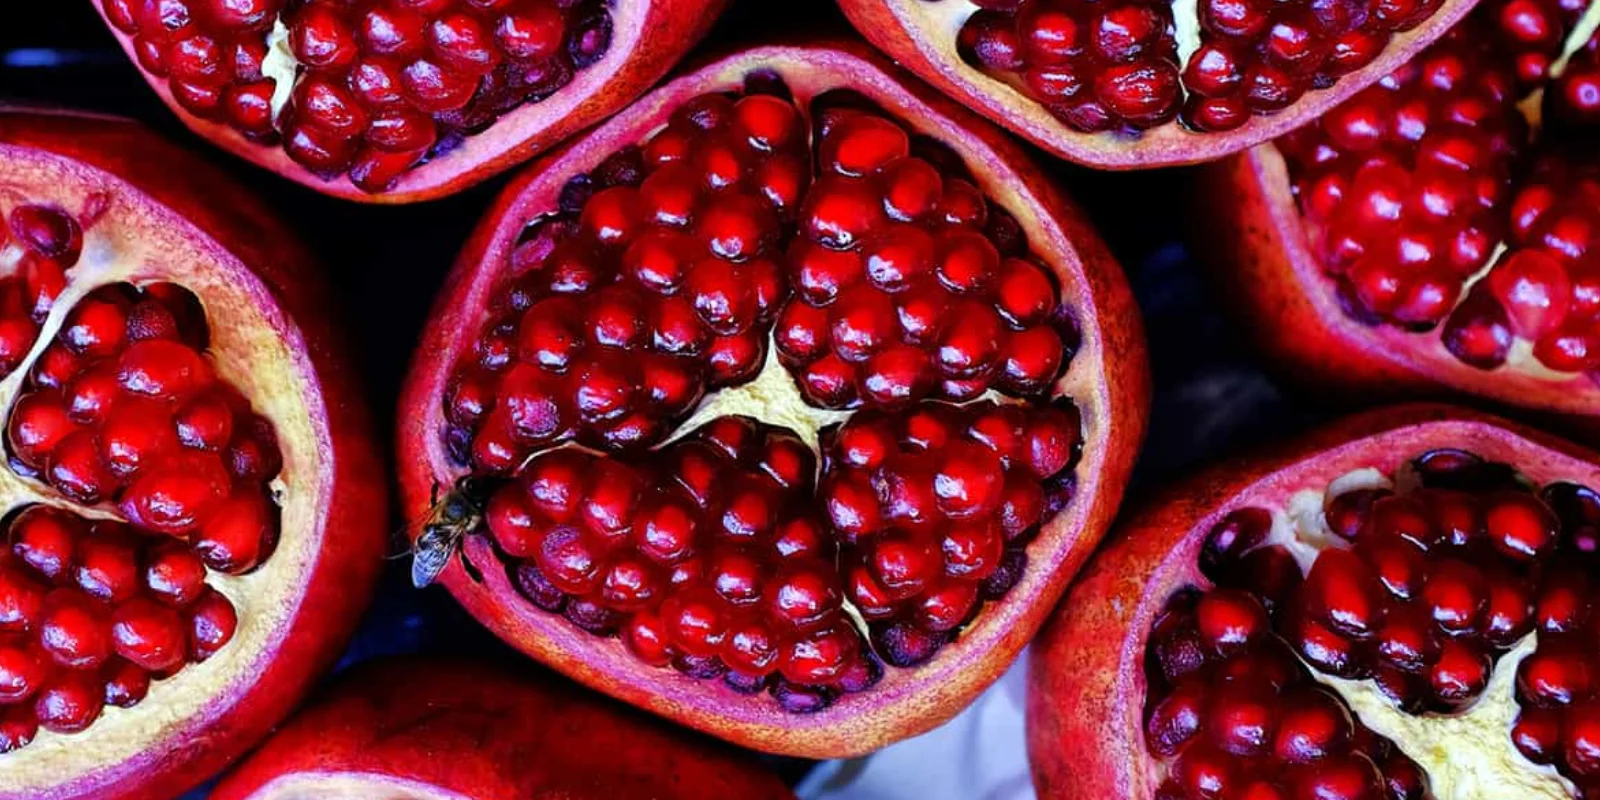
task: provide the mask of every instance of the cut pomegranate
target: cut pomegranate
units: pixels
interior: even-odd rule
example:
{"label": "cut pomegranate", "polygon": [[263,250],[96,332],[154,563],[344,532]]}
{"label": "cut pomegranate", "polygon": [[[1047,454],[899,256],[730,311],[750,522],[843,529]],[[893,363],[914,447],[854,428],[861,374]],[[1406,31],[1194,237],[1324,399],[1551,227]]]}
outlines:
{"label": "cut pomegranate", "polygon": [[857,754],[937,725],[997,677],[1098,536],[1122,488],[1144,421],[1147,381],[1136,318],[1120,274],[1091,231],[999,135],[932,94],[901,83],[862,48],[817,46],[750,49],[669,84],[618,118],[531,169],[502,198],[461,260],[426,334],[402,403],[401,450],[408,511],[431,521],[417,532],[417,578],[443,580],[471,612],[510,642],[572,676],[637,705],[751,747],[810,756]]}
{"label": "cut pomegranate", "polygon": [[1600,3],[1500,1],[1489,3],[1418,58],[1310,126],[1209,171],[1204,197],[1229,196],[1208,231],[1209,247],[1252,324],[1273,331],[1261,339],[1271,354],[1318,382],[1361,391],[1466,391],[1506,403],[1570,414],[1593,415],[1600,392],[1592,377],[1600,364],[1600,164],[1592,141],[1600,132],[1600,100],[1591,89],[1600,73]]}
{"label": "cut pomegranate", "polygon": [[1485,415],[1442,406],[1406,406],[1350,418],[1270,456],[1247,460],[1186,482],[1128,524],[1086,570],[1033,650],[1028,701],[1029,744],[1036,782],[1043,797],[1287,797],[1438,798],[1519,797],[1567,800],[1600,797],[1600,772],[1585,750],[1600,695],[1600,618],[1590,613],[1597,594],[1600,458],[1559,440]]}
{"label": "cut pomegranate", "polygon": [[377,458],[363,418],[330,353],[305,255],[262,209],[215,172],[133,125],[115,119],[13,112],[0,116],[0,172],[8,189],[0,199],[1,327],[18,334],[4,367],[6,469],[0,471],[4,513],[0,570],[0,798],[171,796],[201,782],[264,736],[344,645],[376,576],[385,526],[370,510],[385,501]]}
{"label": "cut pomegranate", "polygon": [[1269,3],[1234,0],[1092,2],[1088,0],[840,0],[840,5],[864,36],[935,86],[1055,154],[1093,167],[1127,169],[1199,163],[1234,153],[1304,125],[1394,69],[1447,30],[1475,4],[1475,0],[1413,0],[1368,3],[1349,0],[1295,0]]}
{"label": "cut pomegranate", "polygon": [[591,695],[543,672],[532,677],[464,662],[395,659],[361,664],[342,676],[319,701],[309,705],[220,783],[210,796],[216,800],[286,800],[292,798],[468,797],[487,800],[557,797],[573,800],[644,797],[678,800],[709,797],[793,800],[786,785],[748,755],[713,740],[689,734],[612,701]]}
{"label": "cut pomegranate", "polygon": [[163,100],[196,132],[239,156],[319,191],[360,201],[407,202],[442,196],[482,181],[608,116],[658,80],[710,28],[727,0],[305,0],[95,0],[100,13]]}

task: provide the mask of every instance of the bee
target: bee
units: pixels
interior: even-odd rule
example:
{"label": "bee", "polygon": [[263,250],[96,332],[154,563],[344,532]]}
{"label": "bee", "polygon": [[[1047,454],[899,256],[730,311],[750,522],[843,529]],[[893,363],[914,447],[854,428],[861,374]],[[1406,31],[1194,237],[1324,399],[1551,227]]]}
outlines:
{"label": "bee", "polygon": [[415,587],[421,589],[434,583],[453,557],[458,558],[463,569],[472,580],[481,583],[483,575],[468,558],[463,544],[467,535],[480,532],[490,487],[480,478],[465,476],[456,482],[454,489],[440,499],[440,484],[434,483],[429,514],[421,532],[412,545],[412,580]]}

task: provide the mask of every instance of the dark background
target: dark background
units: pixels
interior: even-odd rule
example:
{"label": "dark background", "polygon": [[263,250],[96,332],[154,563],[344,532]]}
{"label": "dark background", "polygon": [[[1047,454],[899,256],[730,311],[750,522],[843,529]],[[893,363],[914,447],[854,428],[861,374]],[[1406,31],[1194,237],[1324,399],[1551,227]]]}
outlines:
{"label": "dark background", "polygon": [[[85,0],[13,3],[0,30],[0,101],[39,103],[112,112],[136,118],[219,162],[268,198],[317,251],[334,287],[337,321],[349,338],[384,444],[389,446],[399,388],[430,302],[459,247],[505,181],[504,177],[447,200],[402,207],[366,206],[328,198],[231,158],[190,134],[158,101]],[[1147,325],[1156,391],[1150,432],[1133,493],[1222,453],[1304,427],[1321,413],[1285,394],[1256,364],[1239,331],[1229,323],[1182,240],[1190,175],[1182,170],[1095,174],[1041,154],[1037,156],[1088,210],[1129,274]],[[462,612],[442,589],[412,591],[399,537],[379,593],[342,665],[384,654],[434,652],[527,663]],[[778,3],[767,0],[736,0],[702,49],[725,48],[811,29],[824,34],[855,35],[831,2],[824,0]],[[776,765],[795,780],[808,766],[804,762],[784,761]]]}

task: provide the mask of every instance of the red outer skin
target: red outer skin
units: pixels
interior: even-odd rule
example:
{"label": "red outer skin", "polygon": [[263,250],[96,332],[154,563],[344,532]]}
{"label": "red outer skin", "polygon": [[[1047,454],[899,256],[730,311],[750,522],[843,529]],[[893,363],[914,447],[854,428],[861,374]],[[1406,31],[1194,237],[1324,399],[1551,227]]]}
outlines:
{"label": "red outer skin", "polygon": [[1116,800],[1152,798],[1159,782],[1145,747],[1142,726],[1146,686],[1143,667],[1147,633],[1169,596],[1180,587],[1209,585],[1198,571],[1197,558],[1207,532],[1226,512],[1249,505],[1277,508],[1298,489],[1325,489],[1329,479],[1364,465],[1389,471],[1432,447],[1462,447],[1489,459],[1510,463],[1535,481],[1574,480],[1591,486],[1600,484],[1600,455],[1540,432],[1483,413],[1444,405],[1419,404],[1387,408],[1347,418],[1274,450],[1226,462],[1167,490],[1125,520],[1084,572],[1036,642],[1031,654],[1027,703],[1027,735],[1035,785],[1041,798]]}
{"label": "red outer skin", "polygon": [[[386,192],[375,194],[361,190],[345,174],[329,181],[297,164],[277,145],[265,146],[251,141],[227,125],[195,117],[175,101],[165,80],[146,73],[146,79],[165,104],[195,133],[241,158],[319,192],[349,200],[379,204],[403,204],[439,198],[465,190],[535,156],[618,111],[662,78],[710,29],[730,0],[618,0],[611,4],[615,24],[611,48],[600,61],[576,73],[571,83],[541,102],[524,105],[499,119],[483,132],[467,137],[458,149],[408,171]],[[137,68],[132,39],[107,22],[107,26]],[[96,0],[88,0],[104,20],[104,7]]]}
{"label": "red outer skin", "polygon": [[665,800],[709,798],[793,799],[788,787],[749,757],[715,741],[683,732],[619,704],[589,694],[537,669],[532,677],[478,664],[419,660],[390,660],[359,665],[295,718],[216,787],[211,800],[279,797],[269,786],[282,777],[340,776],[373,783],[359,797],[397,797],[385,787],[409,784],[422,794],[490,800],[601,800],[650,797]]}
{"label": "red outer skin", "polygon": [[1421,334],[1403,332],[1390,327],[1370,327],[1350,319],[1339,306],[1331,284],[1309,246],[1300,212],[1291,195],[1285,163],[1276,148],[1266,144],[1201,170],[1197,204],[1207,209],[1206,221],[1194,228],[1203,245],[1197,248],[1227,289],[1223,294],[1237,305],[1255,343],[1296,382],[1345,395],[1372,397],[1437,397],[1456,392],[1477,395],[1502,405],[1546,411],[1563,426],[1583,428],[1586,441],[1600,428],[1600,420],[1581,418],[1600,416],[1600,384],[1580,375],[1563,378],[1532,374],[1505,367],[1488,372],[1462,363],[1443,346],[1438,330]]}
{"label": "red outer skin", "polygon": [[1293,107],[1269,116],[1255,116],[1239,128],[1227,132],[1198,134],[1173,122],[1144,132],[1136,137],[1116,132],[1084,133],[1071,129],[1018,89],[962,61],[955,47],[956,29],[945,29],[927,17],[925,7],[968,0],[838,0],[840,7],[862,35],[901,64],[949,96],[1058,156],[1094,168],[1113,170],[1143,169],[1202,163],[1235,153],[1298,128],[1385,76],[1435,40],[1470,11],[1478,0],[1446,0],[1434,15],[1410,31],[1396,35],[1382,54],[1367,66],[1345,76],[1329,89],[1308,91]]}
{"label": "red outer skin", "polygon": [[699,681],[639,663],[618,640],[597,638],[533,606],[517,593],[481,536],[468,539],[467,554],[484,569],[484,583],[475,583],[453,562],[442,581],[473,615],[506,641],[579,681],[678,722],[756,749],[812,758],[853,757],[934,727],[952,717],[1004,671],[1034,634],[1049,609],[1103,535],[1117,506],[1144,433],[1150,389],[1142,328],[1122,272],[1080,211],[1050,186],[1009,138],[887,64],[864,46],[843,43],[753,48],[717,61],[659,89],[605,125],[531,167],[507,188],[471,239],[439,295],[401,396],[398,448],[403,506],[412,519],[426,513],[434,485],[450,486],[460,473],[442,449],[443,400],[451,371],[479,325],[519,231],[532,216],[553,206],[555,194],[572,173],[591,168],[616,148],[644,137],[678,105],[701,92],[737,88],[751,68],[777,71],[802,100],[832,88],[849,87],[875,100],[893,115],[954,145],[977,175],[981,187],[1020,219],[1036,252],[1058,252],[1057,274],[1079,317],[1083,343],[1060,387],[1080,405],[1086,435],[1076,499],[1029,545],[1030,569],[1004,600],[988,605],[957,642],[914,670],[892,669],[879,685],[812,715],[785,714],[768,696],[742,697],[714,682]]}
{"label": "red outer skin", "polygon": [[277,634],[276,651],[252,666],[257,672],[235,678],[195,716],[174,724],[164,740],[150,742],[141,757],[100,772],[63,775],[51,786],[17,786],[0,779],[0,800],[141,800],[179,794],[206,780],[265,737],[338,657],[369,601],[386,546],[388,493],[367,412],[330,324],[322,282],[309,255],[268,209],[217,169],[132,122],[118,118],[71,113],[0,109],[0,143],[54,153],[86,170],[110,172],[129,198],[137,198],[157,221],[194,226],[195,248],[206,251],[218,269],[239,273],[239,281],[262,286],[261,304],[283,309],[287,325],[271,334],[300,344],[300,369],[316,380],[316,394],[307,398],[326,472],[317,480],[324,514],[314,535],[317,552],[290,623]]}

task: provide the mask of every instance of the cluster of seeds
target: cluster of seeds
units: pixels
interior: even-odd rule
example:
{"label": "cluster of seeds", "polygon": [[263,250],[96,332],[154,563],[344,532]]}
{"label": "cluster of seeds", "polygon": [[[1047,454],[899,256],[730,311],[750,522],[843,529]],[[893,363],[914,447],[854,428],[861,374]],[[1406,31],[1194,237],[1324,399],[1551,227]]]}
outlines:
{"label": "cluster of seeds", "polygon": [[974,0],[979,8],[963,25],[957,40],[966,61],[1016,84],[1070,127],[1085,132],[1150,129],[1177,120],[1197,131],[1227,131],[1245,124],[1252,116],[1273,114],[1290,106],[1309,90],[1329,88],[1341,77],[1374,61],[1394,35],[1421,24],[1439,8],[1439,0],[1289,0],[1199,0],[1197,11],[1200,42],[1196,51],[1180,64],[1172,4],[1137,0],[1111,4],[1086,0]]}
{"label": "cluster of seeds", "polygon": [[[230,599],[207,585],[208,570],[242,575],[269,557],[278,535],[279,511],[267,486],[282,467],[273,427],[233,388],[219,381],[205,354],[210,337],[203,311],[194,295],[173,284],[113,285],[92,291],[69,310],[56,336],[35,360],[6,423],[9,464],[17,474],[41,480],[69,501],[62,505],[32,505],[7,520],[0,557],[0,753],[29,743],[40,728],[67,734],[92,725],[106,706],[130,707],[143,700],[150,684],[213,655],[233,637],[239,620]],[[70,505],[94,506],[114,502],[123,519],[84,518]]]}
{"label": "cluster of seeds", "polygon": [[931,141],[915,141],[900,125],[875,113],[840,106],[821,113],[817,128],[817,179],[800,212],[798,234],[787,255],[795,296],[779,317],[773,338],[784,365],[795,375],[806,400],[827,408],[902,407],[928,397],[966,402],[992,389],[1014,396],[1046,396],[1069,360],[1076,335],[1059,304],[1060,289],[1048,271],[1029,257],[1027,242],[1014,218],[991,203],[952,166],[959,163]]}
{"label": "cluster of seeds", "polygon": [[250,570],[268,554],[278,534],[278,511],[266,486],[282,466],[273,429],[233,388],[219,381],[204,353],[209,339],[203,312],[193,295],[173,284],[154,284],[142,290],[121,283],[93,291],[72,309],[56,337],[38,358],[6,424],[12,467],[24,475],[40,478],[71,500],[88,505],[114,501],[127,520],[149,531],[187,539],[212,568],[233,573]]}
{"label": "cluster of seeds", "polygon": [[1422,329],[1436,325],[1455,307],[1465,280],[1486,265],[1506,230],[1505,208],[1514,191],[1514,171],[1527,143],[1527,126],[1515,108],[1516,80],[1511,63],[1479,26],[1463,25],[1453,30],[1425,53],[1305,129],[1280,139],[1315,254],[1337,283],[1349,309],[1362,318]]}
{"label": "cluster of seeds", "polygon": [[[1071,499],[1082,434],[1076,409],[1054,391],[1077,345],[1077,330],[1054,276],[1031,255],[1020,224],[981,193],[960,158],[940,141],[914,135],[856,93],[831,92],[802,107],[769,75],[753,74],[740,94],[703,94],[673,112],[664,127],[567,183],[553,212],[532,222],[513,249],[504,293],[447,388],[443,439],[453,458],[479,475],[507,479],[484,507],[489,532],[514,582],[532,603],[598,635],[618,637],[637,659],[751,694],[765,690],[788,712],[813,712],[879,681],[884,663],[907,667],[929,659],[973,618],[984,601],[999,599],[1022,577],[1026,543]],[[766,366],[770,340],[801,404],[856,413],[820,431],[822,458],[794,432],[739,416],[720,416],[681,439],[659,446],[711,391],[747,384]]]}
{"label": "cluster of seeds", "polygon": [[1146,712],[1146,744],[1152,754],[1165,762],[1167,776],[1155,795],[1160,800],[1196,800],[1219,797],[1389,798],[1393,800],[1421,800],[1429,796],[1427,775],[1391,742],[1362,725],[1338,695],[1317,683],[1287,647],[1272,635],[1268,612],[1260,599],[1246,592],[1222,588],[1203,593],[1190,589],[1172,596],[1152,631],[1146,666],[1150,689]]}
{"label": "cluster of seeds", "polygon": [[[103,0],[106,16],[118,30],[132,37],[137,58],[147,73],[165,79],[172,96],[184,109],[201,118],[223,123],[264,145],[280,144],[297,163],[328,178],[344,174],[365,191],[384,192],[403,172],[451,147],[524,103],[541,101],[572,81],[575,72],[598,62],[612,43],[609,5],[598,0],[129,0]],[[265,70],[275,24],[284,25],[297,68],[287,106],[275,119],[273,105],[278,79]]]}
{"label": "cluster of seeds", "polygon": [[189,664],[204,661],[230,641],[239,621],[229,598],[206,585],[207,568],[199,556],[181,541],[151,535],[118,521],[84,519],[69,511],[43,505],[26,508],[5,525],[6,548],[0,552],[0,754],[28,745],[40,728],[64,734],[84,730],[98,718],[105,706],[130,707],[143,700],[152,681],[170,677]]}
{"label": "cluster of seeds", "polygon": [[[1516,666],[1518,719],[1508,738],[1528,760],[1554,766],[1591,797],[1600,789],[1600,678],[1588,663],[1600,642],[1600,616],[1594,608],[1600,552],[1600,494],[1575,484],[1555,483],[1536,491],[1506,467],[1454,449],[1423,454],[1412,465],[1419,485],[1411,491],[1356,489],[1328,498],[1323,516],[1338,541],[1318,552],[1305,575],[1284,544],[1269,541],[1273,514],[1264,508],[1243,508],[1230,513],[1210,533],[1201,552],[1201,569],[1219,588],[1181,593],[1152,633],[1149,657],[1153,675],[1147,742],[1158,755],[1179,757],[1172,771],[1175,797],[1197,797],[1200,773],[1258,777],[1250,759],[1266,758],[1283,776],[1269,779],[1285,787],[1338,779],[1387,782],[1390,798],[1424,798],[1428,788],[1416,765],[1385,743],[1350,727],[1350,710],[1335,694],[1313,688],[1315,715],[1305,709],[1304,690],[1287,694],[1277,676],[1291,676],[1283,686],[1315,686],[1294,656],[1322,674],[1370,682],[1399,709],[1408,714],[1455,714],[1478,703],[1503,655],[1534,634],[1537,648]],[[1236,692],[1204,688],[1248,677]],[[1273,692],[1262,695],[1262,676],[1272,676]]]}
{"label": "cluster of seeds", "polygon": [[833,534],[844,546],[843,569],[849,600],[871,626],[879,652],[891,665],[906,666],[925,660],[977,612],[983,601],[1002,598],[1022,575],[1028,561],[1024,547],[1041,523],[1061,511],[1073,495],[1072,470],[1080,454],[1081,423],[1071,405],[1030,407],[982,402],[959,407],[927,403],[905,412],[860,411],[834,433],[825,447],[825,472],[819,496]]}
{"label": "cluster of seeds", "polygon": [[[1481,8],[1417,59],[1309,126],[1280,140],[1313,251],[1334,281],[1348,314],[1369,324],[1390,324],[1416,331],[1438,330],[1444,345],[1460,362],[1483,369],[1497,368],[1511,359],[1515,342],[1526,341],[1540,366],[1562,372],[1590,372],[1600,367],[1600,168],[1591,143],[1600,125],[1600,35],[1578,49],[1559,75],[1551,77],[1553,62],[1587,4],[1574,0],[1504,0]],[[1525,99],[1534,89],[1544,92],[1540,126],[1534,129],[1524,117]],[[1468,281],[1487,266],[1490,272],[1465,290]]]}
{"label": "cluster of seeds", "polygon": [[765,362],[771,322],[788,291],[778,260],[786,228],[810,179],[803,121],[791,102],[771,95],[753,94],[738,99],[708,94],[680,108],[666,127],[640,146],[623,148],[589,174],[573,179],[563,192],[560,211],[530,227],[511,259],[512,282],[470,359],[458,366],[447,404],[449,449],[459,461],[493,472],[510,471],[537,449],[569,439],[612,451],[654,445],[695,406],[706,390],[751,380]]}
{"label": "cluster of seeds", "polygon": [[542,454],[492,496],[485,516],[499,550],[513,561],[512,577],[529,600],[595,634],[620,636],[638,660],[701,678],[717,678],[742,693],[770,690],[785,707],[802,711],[825,704],[835,692],[864,690],[882,673],[844,614],[836,567],[839,548],[812,511],[817,461],[809,447],[789,433],[743,417],[721,417],[661,451],[653,468],[566,449]]}
{"label": "cluster of seeds", "polygon": [[9,373],[21,364],[36,341],[40,328],[55,300],[66,284],[67,271],[75,265],[82,252],[82,230],[76,218],[57,207],[32,204],[18,204],[6,211],[0,202],[0,265],[7,265],[8,276],[0,281],[0,372]]}

